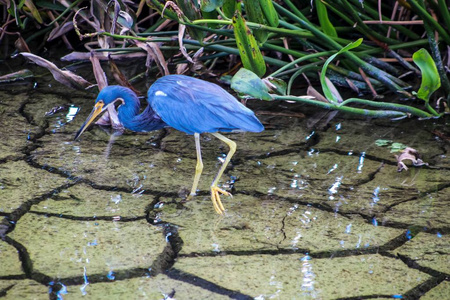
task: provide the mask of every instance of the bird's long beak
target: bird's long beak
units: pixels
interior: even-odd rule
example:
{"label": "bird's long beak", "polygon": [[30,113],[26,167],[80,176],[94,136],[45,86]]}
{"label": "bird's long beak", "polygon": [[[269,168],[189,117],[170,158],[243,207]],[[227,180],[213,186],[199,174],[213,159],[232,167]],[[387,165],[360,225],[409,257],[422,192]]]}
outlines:
{"label": "bird's long beak", "polygon": [[93,109],[88,117],[82,126],[76,134],[74,140],[76,140],[89,126],[96,118],[99,115],[107,108],[105,106],[104,108],[104,103],[101,101],[100,101],[96,103]]}

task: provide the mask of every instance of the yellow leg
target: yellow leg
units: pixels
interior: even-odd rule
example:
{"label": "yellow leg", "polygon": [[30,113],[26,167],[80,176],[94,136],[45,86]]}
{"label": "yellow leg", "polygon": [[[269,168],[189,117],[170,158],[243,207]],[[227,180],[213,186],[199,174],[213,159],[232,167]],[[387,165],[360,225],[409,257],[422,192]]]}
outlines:
{"label": "yellow leg", "polygon": [[217,174],[211,186],[211,198],[215,209],[218,214],[223,214],[225,209],[220,199],[220,193],[227,196],[231,196],[231,194],[223,190],[218,187],[218,183],[227,166],[230,161],[236,150],[236,143],[222,135],[218,133],[210,133],[214,136],[222,141],[228,145],[230,149],[223,164]]}
{"label": "yellow leg", "polygon": [[197,161],[195,173],[194,180],[189,197],[188,195],[187,200],[191,200],[196,194],[196,192],[200,177],[203,169],[203,165],[201,153],[200,140],[200,136],[199,132],[194,134],[195,140],[197,159]]}

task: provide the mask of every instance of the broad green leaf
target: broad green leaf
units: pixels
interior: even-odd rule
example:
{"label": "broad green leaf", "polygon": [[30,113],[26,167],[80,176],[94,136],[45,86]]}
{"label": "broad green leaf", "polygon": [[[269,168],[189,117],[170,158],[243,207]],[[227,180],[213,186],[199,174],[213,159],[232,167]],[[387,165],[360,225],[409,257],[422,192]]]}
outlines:
{"label": "broad green leaf", "polygon": [[[234,0],[224,0],[224,3],[222,7],[223,12],[226,17],[231,18],[232,18],[235,12],[237,3],[239,3]],[[240,1],[239,4],[240,6]]]}
{"label": "broad green leaf", "polygon": [[273,2],[272,0],[258,0],[260,1],[260,5],[266,20],[269,25],[273,27],[278,27],[279,23],[279,17],[277,12],[274,7]]}
{"label": "broad green leaf", "polygon": [[[197,1],[191,0],[175,0],[176,3],[188,20],[192,21],[202,19],[202,16],[197,4]],[[205,35],[204,31],[197,28],[189,27],[188,26],[189,35],[190,33],[191,37],[199,41],[200,42],[202,42]]]}
{"label": "broad green leaf", "polygon": [[422,48],[413,54],[413,58],[414,62],[418,65],[421,70],[422,76],[422,80],[421,85],[417,93],[417,97],[427,102],[429,101],[429,97],[440,87],[441,83],[439,74],[436,66],[434,61],[431,56],[426,49]]}
{"label": "broad green leaf", "polygon": [[205,12],[210,12],[214,10],[219,7],[220,7],[224,4],[224,0],[201,0],[201,10]]}
{"label": "broad green leaf", "polygon": [[392,140],[389,140],[379,139],[375,141],[375,143],[376,145],[381,147],[390,145],[392,142]]}
{"label": "broad green leaf", "polygon": [[345,52],[357,47],[362,43],[363,39],[361,38],[356,41],[349,44],[327,59],[323,66],[320,77],[321,84],[325,97],[330,101],[337,103],[339,99],[337,99],[328,86],[326,80],[326,71],[329,64],[335,57]]}
{"label": "broad green leaf", "polygon": [[407,146],[401,143],[395,142],[390,146],[391,150],[390,152],[392,153],[397,152],[399,152],[407,148]]}
{"label": "broad green leaf", "polygon": [[263,80],[259,78],[256,74],[242,67],[233,77],[231,80],[231,88],[237,92],[241,94],[247,95],[253,98],[265,100],[273,100],[272,96],[269,93],[268,87],[264,84]]}
{"label": "broad green leaf", "polygon": [[316,8],[319,21],[319,22],[324,33],[329,36],[336,37],[337,37],[337,34],[335,29],[332,23],[330,22],[325,4],[323,4],[321,0],[315,0]]}
{"label": "broad green leaf", "polygon": [[247,27],[244,19],[239,11],[236,11],[232,21],[235,36],[237,45],[244,68],[245,68],[253,72],[260,77],[264,75],[266,71],[266,65],[257,43],[249,28]]}
{"label": "broad green leaf", "polygon": [[[264,25],[267,23],[260,4],[260,0],[243,0],[244,5],[248,21],[251,22]],[[253,34],[257,41],[262,44],[267,41],[269,33],[267,31],[259,29],[254,29]]]}

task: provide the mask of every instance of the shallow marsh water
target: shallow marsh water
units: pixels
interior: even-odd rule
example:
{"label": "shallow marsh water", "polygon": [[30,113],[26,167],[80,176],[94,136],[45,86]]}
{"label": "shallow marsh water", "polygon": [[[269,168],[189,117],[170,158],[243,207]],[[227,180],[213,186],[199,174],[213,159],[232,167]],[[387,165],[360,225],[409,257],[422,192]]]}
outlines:
{"label": "shallow marsh water", "polygon": [[[126,132],[110,144],[110,133],[97,127],[83,135],[79,141],[73,141],[73,137],[92,107],[94,95],[64,88],[50,79],[44,84],[11,86],[0,91],[0,214],[2,218],[0,248],[0,297],[7,299],[81,299],[301,299],[350,299],[397,298],[450,299],[450,177],[449,142],[437,137],[436,132],[448,132],[448,120],[415,121],[364,120],[350,116],[337,116],[323,129],[309,128],[312,109],[293,104],[248,102],[256,112],[275,108],[284,113],[296,112],[295,116],[260,114],[266,129],[263,133],[243,133],[227,135],[237,142],[238,149],[221,182],[233,192],[234,198],[222,197],[227,212],[222,217],[215,213],[209,197],[208,187],[228,150],[225,145],[208,136],[202,138],[204,169],[197,196],[190,202],[182,201],[192,182],[196,160],[193,137],[170,129],[143,134]],[[377,139],[393,140],[417,149],[429,166],[412,167],[398,174],[395,156],[388,148],[375,145]],[[56,106],[61,110],[49,118],[44,114]],[[300,117],[302,111],[310,111],[305,118]]]}

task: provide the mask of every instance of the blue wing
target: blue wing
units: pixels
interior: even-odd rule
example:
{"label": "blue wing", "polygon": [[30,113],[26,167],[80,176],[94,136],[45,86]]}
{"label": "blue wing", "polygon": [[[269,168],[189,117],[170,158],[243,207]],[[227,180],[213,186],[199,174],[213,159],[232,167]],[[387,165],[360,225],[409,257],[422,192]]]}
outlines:
{"label": "blue wing", "polygon": [[238,101],[230,94],[216,84],[183,75],[168,75],[157,80],[150,88],[148,92],[148,102],[156,113],[161,117],[164,122],[178,130],[191,134],[197,133],[222,131],[227,132],[238,130],[257,132],[264,130],[263,126],[251,110],[247,108]]}

